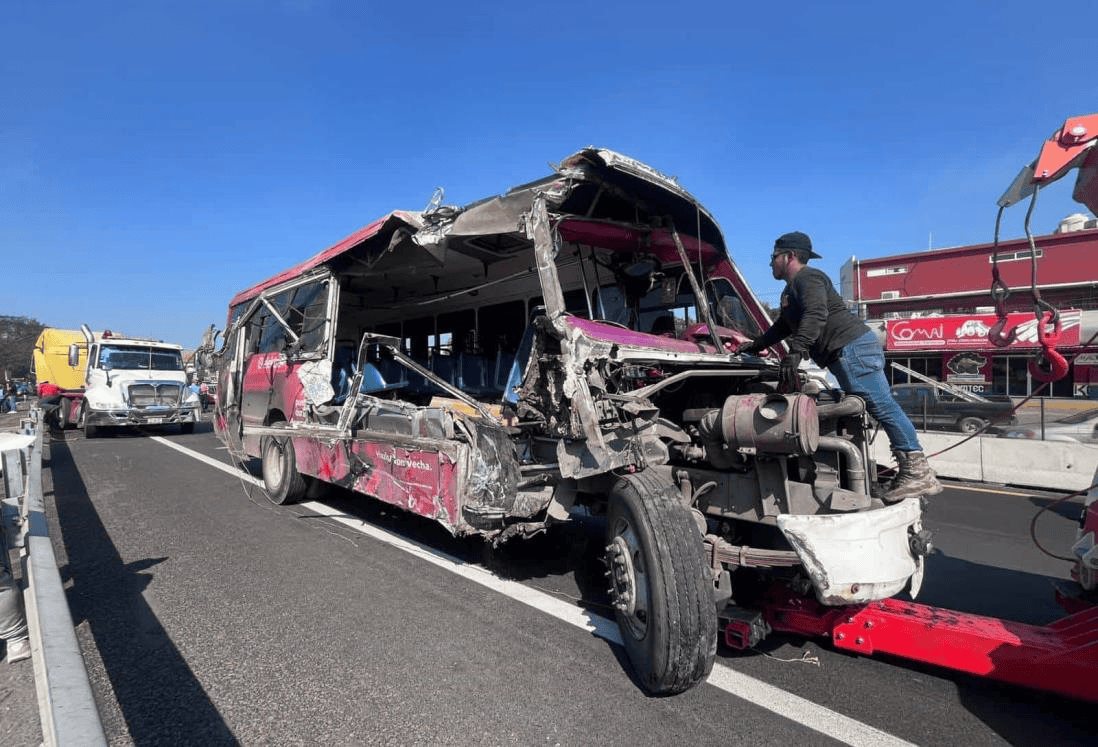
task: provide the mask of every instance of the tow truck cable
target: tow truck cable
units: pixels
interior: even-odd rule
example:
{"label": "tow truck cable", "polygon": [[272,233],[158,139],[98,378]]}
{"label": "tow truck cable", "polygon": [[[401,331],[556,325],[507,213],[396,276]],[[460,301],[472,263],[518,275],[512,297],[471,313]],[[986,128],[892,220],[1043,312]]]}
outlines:
{"label": "tow truck cable", "polygon": [[[1059,311],[1048,302],[1042,299],[1038,284],[1037,261],[1037,248],[1031,229],[1031,219],[1040,189],[1040,184],[1034,184],[1024,223],[1024,229],[1030,249],[1031,280],[1030,288],[1036,325],[1037,340],[1040,348],[1028,366],[1031,377],[1043,382],[1052,382],[1063,378],[1068,373],[1068,364],[1063,355],[1055,349],[1062,333],[1062,323]],[[992,281],[990,293],[996,309],[997,320],[988,333],[988,341],[997,347],[1010,347],[1017,339],[1017,327],[1006,329],[1008,319],[1005,303],[1011,292],[1009,286],[1002,280],[998,265],[1001,220],[1005,207],[1001,205],[996,216],[992,257]]]}
{"label": "tow truck cable", "polygon": [[1017,339],[1017,328],[1005,330],[1008,318],[1005,308],[1005,302],[1012,291],[1001,278],[998,263],[998,252],[1000,237],[1001,220],[1005,207],[1001,205],[996,216],[992,254],[992,283],[990,289],[990,294],[995,305],[997,320],[988,333],[988,339],[995,347],[1008,347]]}

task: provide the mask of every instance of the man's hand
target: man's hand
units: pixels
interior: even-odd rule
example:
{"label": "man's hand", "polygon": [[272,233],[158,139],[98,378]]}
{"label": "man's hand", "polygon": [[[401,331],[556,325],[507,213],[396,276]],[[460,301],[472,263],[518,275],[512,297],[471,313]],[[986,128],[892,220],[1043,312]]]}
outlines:
{"label": "man's hand", "polygon": [[802,354],[798,352],[791,352],[782,359],[779,370],[779,390],[790,393],[799,391],[800,387],[800,382],[798,376],[798,372],[799,366],[802,360]]}
{"label": "man's hand", "polygon": [[743,342],[736,346],[736,355],[759,355],[763,351],[763,346],[759,344],[759,340],[763,335],[753,335],[750,333],[744,333],[748,337],[747,342]]}

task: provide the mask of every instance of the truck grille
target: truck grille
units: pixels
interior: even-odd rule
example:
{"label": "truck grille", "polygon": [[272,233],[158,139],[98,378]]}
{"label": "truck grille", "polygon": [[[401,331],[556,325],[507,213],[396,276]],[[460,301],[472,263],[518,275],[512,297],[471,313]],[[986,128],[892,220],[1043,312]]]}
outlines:
{"label": "truck grille", "polygon": [[152,384],[142,383],[144,384],[134,384],[129,387],[129,402],[132,407],[175,406],[179,404],[181,395],[182,387],[176,383]]}

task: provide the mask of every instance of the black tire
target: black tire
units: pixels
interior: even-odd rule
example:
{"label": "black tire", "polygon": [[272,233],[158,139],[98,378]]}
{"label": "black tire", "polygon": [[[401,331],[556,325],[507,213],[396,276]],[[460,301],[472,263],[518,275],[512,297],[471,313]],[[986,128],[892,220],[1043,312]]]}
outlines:
{"label": "black tire", "polygon": [[704,560],[703,539],[688,509],[679,502],[677,490],[654,472],[648,471],[619,478],[610,491],[607,520],[607,561],[611,576],[611,596],[626,652],[643,687],[654,694],[681,693],[704,680],[710,674],[716,653],[717,620],[711,572]]}
{"label": "black tire", "polygon": [[68,417],[71,406],[71,403],[67,400],[63,398],[59,401],[58,409],[56,411],[57,424],[60,430],[64,431],[69,427],[70,423]]}
{"label": "black tire", "polygon": [[987,422],[977,417],[963,417],[958,423],[958,430],[964,434],[973,434],[983,429]]}
{"label": "black tire", "polygon": [[189,434],[193,434],[195,429],[195,422],[184,422],[180,424],[180,433],[185,435]]}
{"label": "black tire", "polygon": [[[304,497],[307,487],[306,481],[296,468],[296,456],[291,438],[282,436],[265,436],[261,446],[262,469],[265,491],[269,500],[276,505],[285,505],[295,503]],[[284,425],[284,423],[275,423],[271,425]]]}
{"label": "black tire", "polygon": [[86,406],[82,404],[78,414],[76,426],[83,431],[84,439],[90,439],[95,438],[98,434],[98,430],[97,426],[86,422]]}

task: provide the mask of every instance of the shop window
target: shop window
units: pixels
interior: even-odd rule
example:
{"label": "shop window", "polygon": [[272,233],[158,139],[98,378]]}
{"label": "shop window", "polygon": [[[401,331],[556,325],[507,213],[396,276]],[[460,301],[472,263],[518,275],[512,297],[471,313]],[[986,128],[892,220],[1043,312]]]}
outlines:
{"label": "shop window", "polygon": [[[1013,356],[1003,356],[993,359],[993,385],[992,392],[996,394],[1007,394],[1011,396],[1025,396],[1037,390],[1041,383],[1030,376],[1028,368],[1032,358],[1032,354]],[[1074,371],[1072,366],[1066,376],[1058,381],[1051,383],[1039,392],[1038,397],[1074,397]]]}
{"label": "shop window", "polygon": [[1053,397],[1074,397],[1074,373],[1073,366],[1069,364],[1069,369],[1067,375],[1063,378],[1052,383],[1049,388]]}
{"label": "shop window", "polygon": [[1008,393],[1007,388],[1007,362],[1008,358],[1005,356],[995,356],[992,361],[992,384],[991,393],[999,395],[1004,395]]}
{"label": "shop window", "polygon": [[942,360],[940,356],[928,357],[898,358],[889,357],[886,361],[889,380],[893,384],[915,383],[921,381],[915,377],[911,377],[905,372],[892,367],[893,362],[910,369],[917,373],[937,381],[943,381]]}
{"label": "shop window", "polygon": [[1007,360],[1007,394],[1013,396],[1025,396],[1029,394],[1029,379],[1028,364],[1029,360],[1028,356],[1024,357],[1018,356],[1009,356]]}
{"label": "shop window", "polygon": [[[989,264],[1009,262],[1013,261],[1030,260],[1034,256],[1034,252],[1028,249],[1018,251],[1002,253],[995,257],[989,255],[988,260]],[[1037,248],[1035,254],[1038,259],[1043,258],[1043,249]]]}

